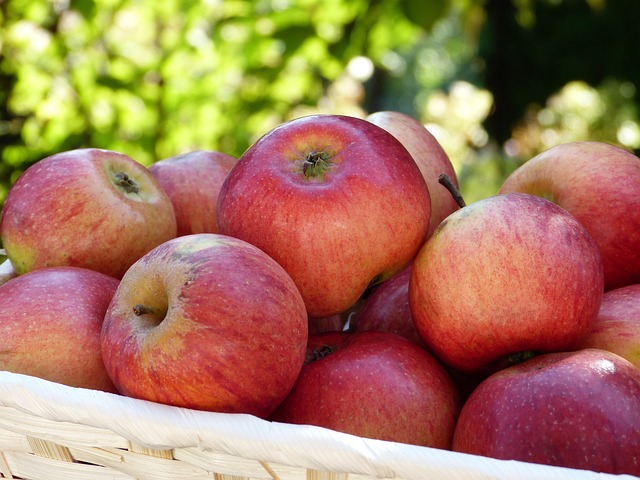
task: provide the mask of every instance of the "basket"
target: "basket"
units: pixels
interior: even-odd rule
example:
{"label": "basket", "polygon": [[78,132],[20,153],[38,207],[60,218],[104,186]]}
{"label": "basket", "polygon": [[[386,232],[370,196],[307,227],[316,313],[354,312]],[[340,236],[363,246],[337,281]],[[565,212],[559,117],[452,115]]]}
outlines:
{"label": "basket", "polygon": [[249,415],[202,412],[144,401],[104,392],[70,387],[21,374],[0,372],[0,474],[5,478],[60,480],[129,480],[133,479],[210,480],[369,480],[392,479],[415,480],[504,480],[508,479],[549,480],[600,480],[637,478],[626,475],[613,475],[513,461],[505,461],[435,449],[362,438],[317,427],[292,425],[266,421]]}

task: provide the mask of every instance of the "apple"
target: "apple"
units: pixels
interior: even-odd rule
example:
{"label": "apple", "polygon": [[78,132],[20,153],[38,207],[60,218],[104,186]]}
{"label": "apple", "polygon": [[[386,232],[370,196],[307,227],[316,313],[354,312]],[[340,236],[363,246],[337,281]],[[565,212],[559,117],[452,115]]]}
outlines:
{"label": "apple", "polygon": [[108,375],[101,356],[100,337],[104,315],[119,283],[117,279],[89,269],[62,266],[40,269],[12,278],[0,286],[0,370],[29,375],[71,386],[114,392],[115,388]]}
{"label": "apple", "polygon": [[431,235],[440,222],[451,213],[457,210],[458,206],[449,193],[439,184],[438,179],[441,174],[447,174],[454,184],[459,187],[455,170],[447,154],[441,145],[426,127],[417,119],[404,113],[395,111],[376,111],[364,118],[390,132],[405,146],[416,162],[429,188],[431,203],[431,217],[429,235]]}
{"label": "apple", "polygon": [[584,349],[574,352],[563,352],[544,354],[495,373],[480,384],[469,397],[462,408],[455,430],[452,447],[454,451],[501,459],[516,460],[606,473],[640,475],[640,369],[616,354],[598,349]]}
{"label": "apple", "polygon": [[301,295],[284,269],[262,251],[242,240],[218,234],[201,233],[177,237],[158,246],[134,263],[124,276],[105,315],[102,333],[102,352],[107,371],[121,394],[128,396],[176,406],[227,413],[246,413],[266,418],[291,390],[304,361],[308,334],[306,312]]}
{"label": "apple", "polygon": [[603,295],[603,269],[599,250],[586,229],[568,212],[552,202],[530,194],[512,193],[487,197],[463,207],[446,218],[425,243],[413,263],[409,288],[410,310],[418,331],[428,348],[445,364],[464,373],[485,374],[507,366],[537,353],[559,351],[573,348],[586,337],[596,319]]}
{"label": "apple", "polygon": [[282,265],[295,282],[304,300],[309,316],[315,318],[329,317],[345,311],[354,305],[369,285],[391,277],[410,262],[426,239],[431,212],[429,190],[416,164],[404,146],[387,131],[363,119],[340,115],[320,114],[298,118],[284,123],[268,132],[247,149],[223,183],[218,200],[217,214],[220,233],[242,239],[260,248]]}
{"label": "apple", "polygon": [[635,284],[608,291],[604,294],[598,316],[589,334],[581,344],[581,348],[598,348],[616,353],[640,368],[640,284]]}
{"label": "apple", "polygon": [[223,152],[206,150],[199,150],[163,159],[151,165],[149,169],[170,198],[173,205],[177,222],[177,236],[198,233],[218,233],[216,211],[217,199],[223,180],[236,162],[236,158]]}
{"label": "apple", "polygon": [[461,406],[457,390],[444,368],[432,355],[405,338],[388,332],[367,331],[358,333],[336,332],[309,336],[307,360],[292,391],[269,419],[285,423],[314,425],[364,437],[446,449],[450,448],[456,420]]}
{"label": "apple", "polygon": [[55,266],[72,266],[88,268],[118,278],[141,256],[157,245],[176,236],[176,220],[171,202],[148,169],[124,154],[107,150],[88,148],[68,151],[50,156],[33,164],[14,183],[7,194],[0,223],[0,235],[8,257],[19,275],[39,268]]}
{"label": "apple", "polygon": [[640,158],[628,151],[616,146],[595,141],[565,143],[555,146],[530,159],[512,173],[501,186],[500,193],[517,192],[531,193],[549,199],[566,209],[582,223],[593,237],[601,252],[605,275],[605,289],[609,290],[632,284],[640,283]]}
{"label": "apple", "polygon": [[425,346],[414,324],[409,303],[409,284],[411,272],[411,264],[390,279],[375,286],[364,300],[361,308],[352,318],[350,325],[350,330],[355,332],[372,330],[389,332],[397,334],[406,338],[423,347]]}

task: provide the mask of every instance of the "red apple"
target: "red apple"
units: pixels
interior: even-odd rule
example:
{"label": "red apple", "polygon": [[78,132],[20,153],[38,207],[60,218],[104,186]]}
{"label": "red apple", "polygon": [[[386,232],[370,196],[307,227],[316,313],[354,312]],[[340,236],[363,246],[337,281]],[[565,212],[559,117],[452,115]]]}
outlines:
{"label": "red apple", "polygon": [[102,334],[102,352],[107,370],[120,393],[129,396],[182,407],[232,413],[246,413],[264,417],[271,413],[290,391],[302,366],[305,356],[307,336],[307,319],[303,301],[292,280],[276,262],[257,248],[241,240],[217,234],[202,233],[178,237],[160,245],[138,260],[126,273],[105,316]]}
{"label": "red apple", "polygon": [[216,211],[217,199],[222,183],[237,160],[235,157],[217,151],[199,150],[163,159],[153,164],[149,168],[171,200],[176,215],[178,236],[197,233],[218,233]]}
{"label": "red apple", "polygon": [[370,284],[391,277],[409,263],[425,240],[429,228],[430,200],[428,188],[415,162],[402,144],[385,130],[363,119],[337,115],[312,115],[287,122],[267,133],[246,151],[224,181],[218,200],[218,220],[220,233],[240,238],[259,247],[283,266],[293,279],[301,293],[310,317],[329,317],[352,307]]}
{"label": "red apple", "polygon": [[425,346],[414,324],[409,303],[409,285],[411,270],[411,264],[402,271],[390,279],[374,287],[364,300],[361,308],[352,318],[350,325],[350,331],[366,331],[370,330],[385,331],[397,334],[406,338],[423,347]]}
{"label": "red apple", "polygon": [[598,316],[592,329],[587,337],[581,345],[582,348],[599,348],[618,354],[640,368],[640,284],[635,284],[608,291],[604,294]]}
{"label": "red apple", "polygon": [[108,375],[101,356],[100,335],[104,316],[118,285],[118,280],[101,273],[77,267],[50,267],[26,273],[11,279],[0,286],[0,369],[37,377],[71,386],[114,392],[115,388]]}
{"label": "red apple", "polygon": [[443,366],[425,350],[404,338],[388,332],[367,331],[355,333],[336,332],[310,336],[308,358],[292,391],[272,416],[272,420],[286,423],[314,425],[364,437],[446,449],[450,448],[455,424],[460,408],[458,392]]}
{"label": "red apple", "polygon": [[396,111],[379,111],[369,114],[366,119],[390,132],[405,146],[416,162],[429,188],[432,209],[429,233],[431,235],[440,222],[451,213],[457,210],[458,205],[446,189],[439,185],[438,179],[441,174],[447,174],[455,185],[459,188],[455,170],[447,154],[437,140],[421,122],[412,116]]}
{"label": "red apple", "polygon": [[553,147],[529,160],[511,174],[500,188],[500,193],[517,192],[531,193],[549,199],[566,209],[582,223],[593,237],[601,252],[605,275],[605,289],[608,290],[640,282],[640,158],[628,151],[606,143],[590,141],[566,143]]}
{"label": "red apple", "polygon": [[17,273],[22,274],[42,267],[67,266],[85,267],[118,278],[141,256],[152,248],[176,235],[176,220],[170,200],[148,169],[124,154],[106,150],[92,149],[78,149],[57,154],[41,160],[27,169],[10,188],[3,208],[0,230],[4,248]]}
{"label": "red apple", "polygon": [[428,348],[446,364],[462,372],[480,374],[504,367],[534,353],[566,350],[574,347],[586,337],[596,319],[603,294],[603,270],[599,251],[593,239],[582,225],[566,211],[552,202],[530,194],[513,193],[485,198],[458,210],[445,219],[419,252],[413,264],[409,290],[411,312],[417,329]]}
{"label": "red apple", "polygon": [[508,459],[617,474],[628,474],[640,476],[640,369],[613,353],[596,349],[587,349],[579,351],[545,354],[493,374],[478,386],[464,404],[455,431],[452,447],[455,451],[502,459]]}

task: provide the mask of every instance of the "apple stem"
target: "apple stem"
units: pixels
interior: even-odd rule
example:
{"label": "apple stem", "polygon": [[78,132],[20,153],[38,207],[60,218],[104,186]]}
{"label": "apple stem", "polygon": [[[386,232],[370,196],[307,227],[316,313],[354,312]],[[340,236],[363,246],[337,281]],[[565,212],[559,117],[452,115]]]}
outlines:
{"label": "apple stem", "polygon": [[306,157],[302,165],[302,170],[305,178],[316,177],[322,174],[327,169],[328,165],[328,155],[324,152],[310,152]]}
{"label": "apple stem", "polygon": [[118,172],[115,176],[116,181],[115,184],[124,189],[126,193],[139,193],[139,187],[135,181],[124,172]]}
{"label": "apple stem", "polygon": [[446,173],[442,173],[438,178],[438,182],[446,188],[450,193],[460,208],[465,208],[466,204],[459,190],[450,177]]}
{"label": "apple stem", "polygon": [[133,307],[133,313],[137,316],[141,316],[146,314],[157,315],[164,313],[159,310],[159,309],[149,306],[141,304],[138,304]]}

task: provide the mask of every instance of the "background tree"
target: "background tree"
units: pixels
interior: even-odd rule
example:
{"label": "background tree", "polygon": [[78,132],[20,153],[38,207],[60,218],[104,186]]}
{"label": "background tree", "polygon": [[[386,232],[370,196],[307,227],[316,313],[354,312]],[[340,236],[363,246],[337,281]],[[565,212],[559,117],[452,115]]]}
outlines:
{"label": "background tree", "polygon": [[143,2],[131,0],[0,0],[0,206],[11,184],[24,169],[41,158],[60,151],[89,146],[121,151],[146,164],[190,150],[214,149],[238,156],[258,137],[282,121],[312,112],[341,113],[359,116],[380,109],[400,110],[421,119],[443,144],[457,170],[468,202],[495,193],[504,176],[532,155],[555,144],[576,139],[599,139],[637,150],[640,146],[637,86],[640,80],[636,63],[640,40],[634,31],[640,16],[638,0],[489,0],[477,3],[471,0],[255,0],[223,0]]}

